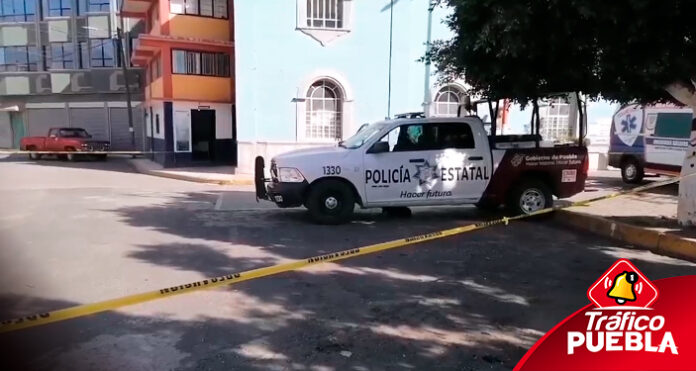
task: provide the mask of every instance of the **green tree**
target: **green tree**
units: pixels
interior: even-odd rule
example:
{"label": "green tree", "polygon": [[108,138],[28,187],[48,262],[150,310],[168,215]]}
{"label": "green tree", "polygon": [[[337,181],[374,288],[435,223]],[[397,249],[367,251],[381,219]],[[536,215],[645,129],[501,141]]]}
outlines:
{"label": "green tree", "polygon": [[[592,99],[600,97],[623,103],[634,102],[647,103],[670,101],[696,108],[696,0],[441,0],[454,9],[447,23],[454,33],[453,39],[434,43],[428,55],[444,79],[464,77],[471,88],[471,94],[494,98],[509,98],[524,104],[536,98],[559,92],[581,92]],[[696,224],[696,175],[680,182],[679,221],[685,224]],[[696,172],[696,146],[690,146],[682,170],[683,176]],[[696,132],[692,131],[691,142],[696,144]]]}

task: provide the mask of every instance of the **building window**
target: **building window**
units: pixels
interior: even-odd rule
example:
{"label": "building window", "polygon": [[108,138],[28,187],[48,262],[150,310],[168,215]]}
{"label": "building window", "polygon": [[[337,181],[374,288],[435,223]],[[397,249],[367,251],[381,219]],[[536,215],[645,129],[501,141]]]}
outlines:
{"label": "building window", "polygon": [[33,46],[14,46],[12,47],[0,47],[0,72],[11,72],[34,71],[38,70],[39,53],[37,47]]}
{"label": "building window", "polygon": [[178,111],[174,113],[174,122],[175,152],[191,152],[191,130],[190,113],[182,112]]}
{"label": "building window", "polygon": [[115,67],[114,48],[114,43],[112,39],[90,39],[90,63],[92,68],[111,67]]}
{"label": "building window", "polygon": [[48,70],[73,69],[75,67],[74,62],[74,55],[73,44],[69,42],[64,43],[50,43],[48,46],[44,46],[45,64],[45,68]]}
{"label": "building window", "polygon": [[200,16],[224,19],[228,19],[228,0],[170,0],[170,12],[174,14],[183,14]]}
{"label": "building window", "polygon": [[228,54],[222,53],[200,52],[180,50],[172,50],[172,70],[174,74],[201,75],[207,76],[230,77],[230,59]]}
{"label": "building window", "polygon": [[446,86],[438,91],[435,100],[435,116],[444,117],[457,117],[459,104],[460,104],[463,93],[460,89],[452,86]]}
{"label": "building window", "polygon": [[307,27],[337,29],[343,28],[343,0],[307,0],[306,18],[307,16],[306,23]]}
{"label": "building window", "polygon": [[80,13],[103,12],[110,12],[110,4],[109,0],[79,0],[78,2],[79,4],[78,9]]}
{"label": "building window", "polygon": [[72,0],[42,0],[43,8],[43,13],[44,17],[57,17],[70,16],[72,13]]}
{"label": "building window", "polygon": [[156,124],[155,128],[156,134],[160,134],[160,118],[159,114],[156,114]]}
{"label": "building window", "polygon": [[342,129],[341,122],[343,98],[340,87],[334,83],[328,80],[323,79],[314,83],[308,90],[306,100],[306,119],[305,136],[309,139],[340,139],[342,135]]}
{"label": "building window", "polygon": [[35,19],[36,12],[34,0],[0,0],[0,22],[27,22],[34,21]]}

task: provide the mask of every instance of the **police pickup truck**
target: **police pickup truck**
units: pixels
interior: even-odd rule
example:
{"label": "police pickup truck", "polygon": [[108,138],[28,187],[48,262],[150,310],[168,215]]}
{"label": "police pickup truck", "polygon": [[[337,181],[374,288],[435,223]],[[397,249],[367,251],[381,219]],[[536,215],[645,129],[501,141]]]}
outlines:
{"label": "police pickup truck", "polygon": [[482,208],[495,208],[503,204],[516,213],[529,213],[552,206],[553,196],[563,199],[583,191],[588,169],[587,149],[583,146],[543,146],[538,135],[526,135],[506,138],[488,135],[481,120],[476,116],[458,118],[405,118],[374,123],[362,129],[354,136],[331,147],[297,150],[274,157],[270,164],[270,179],[265,176],[265,160],[260,156],[256,158],[255,180],[257,198],[273,201],[280,207],[296,207],[305,205],[314,221],[324,224],[338,224],[350,220],[356,203],[363,208],[474,204]]}

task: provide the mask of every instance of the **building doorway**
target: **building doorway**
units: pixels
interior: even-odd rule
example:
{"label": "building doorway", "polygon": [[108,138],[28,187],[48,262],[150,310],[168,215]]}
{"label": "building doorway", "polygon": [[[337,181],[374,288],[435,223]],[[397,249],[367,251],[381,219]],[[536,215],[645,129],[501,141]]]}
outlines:
{"label": "building doorway", "polygon": [[192,144],[192,161],[215,161],[215,156],[214,150],[215,144],[215,110],[201,109],[191,110]]}

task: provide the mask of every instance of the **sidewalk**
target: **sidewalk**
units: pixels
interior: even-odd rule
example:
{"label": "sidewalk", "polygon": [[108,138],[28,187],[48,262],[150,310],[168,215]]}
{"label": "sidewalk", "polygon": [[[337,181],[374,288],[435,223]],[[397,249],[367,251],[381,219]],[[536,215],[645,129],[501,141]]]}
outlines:
{"label": "sidewalk", "polygon": [[[590,205],[569,208],[556,213],[555,218],[560,223],[615,239],[658,253],[696,261],[696,228],[685,228],[680,226],[676,219],[678,196],[678,183],[635,194],[631,194],[595,202]],[[584,192],[573,197],[569,201],[580,201],[627,189],[633,186],[623,184],[618,171],[602,171],[591,173]]]}
{"label": "sidewalk", "polygon": [[253,176],[249,174],[234,174],[235,168],[231,166],[184,167],[180,168],[164,168],[160,165],[148,159],[138,158],[128,160],[131,165],[139,172],[144,174],[180,180],[202,183],[225,185],[254,185]]}

